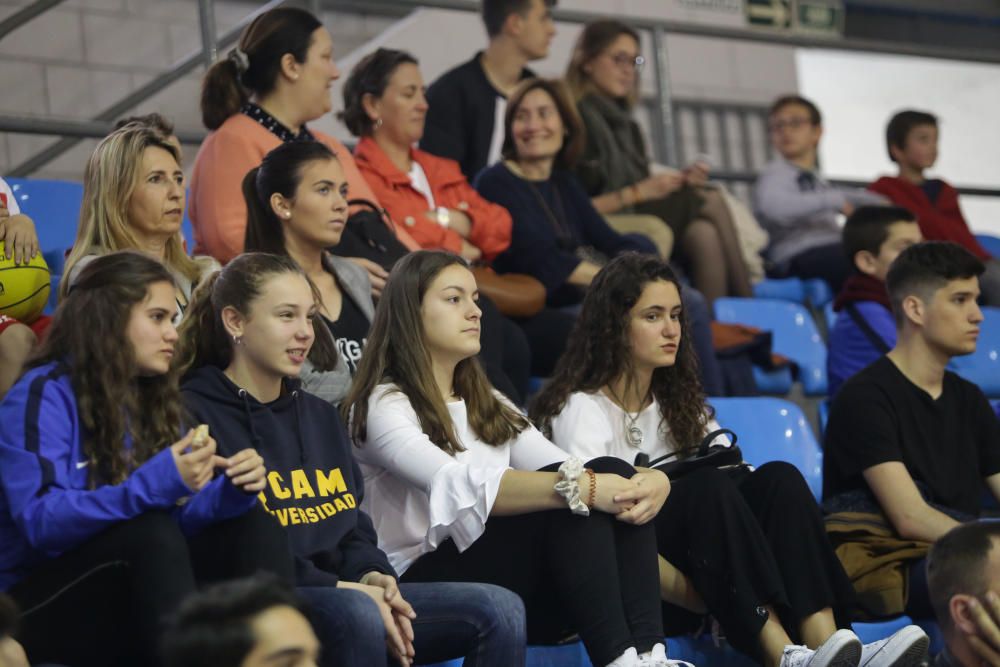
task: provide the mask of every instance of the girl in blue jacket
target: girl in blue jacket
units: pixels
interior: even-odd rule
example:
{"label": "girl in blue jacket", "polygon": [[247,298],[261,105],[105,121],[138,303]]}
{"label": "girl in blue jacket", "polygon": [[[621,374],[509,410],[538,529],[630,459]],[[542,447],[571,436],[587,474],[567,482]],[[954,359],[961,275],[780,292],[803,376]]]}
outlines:
{"label": "girl in blue jacket", "polygon": [[[321,666],[376,667],[387,665],[387,650],[398,664],[409,666],[415,658],[424,664],[461,656],[469,657],[482,667],[505,667],[524,663],[525,638],[523,605],[517,595],[496,586],[454,583],[398,585],[396,572],[381,549],[370,518],[359,508],[364,498],[363,478],[337,410],[326,401],[302,390],[298,377],[309,357],[324,366],[337,351],[331,337],[316,337],[319,295],[291,257],[249,252],[234,259],[196,293],[182,329],[180,366],[194,369],[185,379],[182,392],[188,409],[211,428],[224,455],[250,445],[264,458],[269,471],[259,502],[287,529],[295,560],[296,581],[300,594],[312,607],[316,632],[323,645]],[[334,189],[324,188],[314,196],[333,210],[341,199]]]}
{"label": "girl in blue jacket", "polygon": [[21,639],[32,662],[55,662],[75,665],[154,665],[160,623],[199,582],[248,575],[262,568],[291,579],[289,548],[278,523],[257,507],[254,495],[266,484],[262,459],[250,448],[226,458],[217,455],[214,439],[190,429],[185,435],[177,376],[170,368],[178,335],[172,323],[177,311],[174,278],[162,264],[136,252],[117,252],[89,263],[59,308],[42,349],[0,407],[0,590],[6,590],[23,610]]}

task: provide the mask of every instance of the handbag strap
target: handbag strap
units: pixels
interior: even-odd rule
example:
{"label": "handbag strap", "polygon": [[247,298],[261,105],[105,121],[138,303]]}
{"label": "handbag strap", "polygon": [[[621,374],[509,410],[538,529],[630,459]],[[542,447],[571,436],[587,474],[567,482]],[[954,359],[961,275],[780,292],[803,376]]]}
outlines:
{"label": "handbag strap", "polygon": [[[695,451],[697,456],[704,456],[708,454],[712,442],[721,435],[728,435],[731,440],[731,445],[735,446],[738,438],[733,430],[726,428],[721,428],[710,432],[705,436]],[[679,450],[651,460],[643,453],[637,454],[635,466],[644,467],[653,467],[664,462],[669,458],[677,457],[686,450]]]}

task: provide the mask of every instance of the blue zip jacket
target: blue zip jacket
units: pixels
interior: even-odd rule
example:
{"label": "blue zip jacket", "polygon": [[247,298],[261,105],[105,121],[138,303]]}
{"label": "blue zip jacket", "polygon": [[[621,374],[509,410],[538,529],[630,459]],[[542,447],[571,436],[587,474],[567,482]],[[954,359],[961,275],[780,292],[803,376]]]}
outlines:
{"label": "blue zip jacket", "polygon": [[[83,450],[83,434],[68,365],[55,362],[29,370],[9,392],[0,405],[0,583],[0,590],[7,590],[29,573],[32,567],[75,548],[115,524],[152,511],[170,511],[185,535],[192,535],[212,523],[240,515],[254,506],[256,499],[232,485],[224,475],[218,475],[211,483],[193,496],[183,481],[167,447],[143,463],[122,483],[88,488],[88,457]],[[190,496],[188,503],[178,506],[178,500]]]}
{"label": "blue zip jacket", "polygon": [[350,442],[336,408],[325,401],[301,390],[299,379],[286,379],[283,395],[265,405],[236,385],[217,367],[206,366],[195,370],[182,384],[182,393],[189,412],[208,425],[222,456],[230,456],[247,447],[253,447],[263,457],[268,470],[267,485],[259,495],[261,503],[286,528],[295,560],[296,582],[299,586],[335,586],[339,580],[356,581],[367,572],[375,571],[396,576],[378,542],[371,519],[360,509],[364,495],[363,475],[352,454]]}

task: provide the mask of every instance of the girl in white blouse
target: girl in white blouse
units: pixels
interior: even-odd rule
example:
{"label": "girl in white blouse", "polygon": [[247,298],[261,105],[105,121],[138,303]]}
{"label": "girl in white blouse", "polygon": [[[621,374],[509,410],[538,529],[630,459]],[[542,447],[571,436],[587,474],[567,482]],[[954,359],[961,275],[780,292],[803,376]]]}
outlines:
{"label": "girl in white blouse", "polygon": [[349,417],[368,492],[364,504],[393,567],[401,574],[401,581],[478,581],[501,585],[519,594],[526,603],[529,642],[550,641],[578,632],[595,666],[669,666],[662,640],[655,534],[649,522],[659,510],[669,490],[667,477],[659,471],[638,471],[620,460],[604,457],[583,464],[553,445],[491,387],[478,364],[480,317],[475,279],[462,258],[446,252],[422,251],[405,256],[393,269],[377,308],[364,356],[343,409]]}
{"label": "girl in white blouse", "polygon": [[[707,611],[719,621],[730,645],[770,666],[916,665],[928,647],[925,633],[912,625],[888,639],[863,646],[849,628],[854,591],[827,539],[819,509],[799,471],[789,463],[771,462],[755,470],[702,467],[673,482],[670,497],[655,519],[666,630],[670,634],[696,628]],[[600,271],[587,294],[577,324],[553,376],[532,405],[531,416],[561,449],[581,457],[610,455],[632,462],[637,456],[685,458],[718,428],[701,388],[693,349],[684,340],[684,312],[677,279],[669,266],[654,257],[631,254],[617,257]],[[730,445],[725,437],[719,435],[712,443]]]}

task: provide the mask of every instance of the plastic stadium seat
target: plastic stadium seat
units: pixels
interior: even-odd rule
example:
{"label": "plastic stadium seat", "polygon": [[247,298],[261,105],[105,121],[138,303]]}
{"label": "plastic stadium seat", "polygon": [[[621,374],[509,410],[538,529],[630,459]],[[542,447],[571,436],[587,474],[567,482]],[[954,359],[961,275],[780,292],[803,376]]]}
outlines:
{"label": "plastic stadium seat", "polygon": [[980,234],[976,234],[975,238],[985,250],[995,257],[1000,257],[1000,238],[992,235]]}
{"label": "plastic stadium seat", "polygon": [[804,281],[804,286],[806,299],[816,308],[821,308],[828,303],[832,301],[834,296],[827,282],[821,279],[809,279]]}
{"label": "plastic stadium seat", "polygon": [[828,421],[831,404],[831,399],[826,399],[821,401],[820,401],[817,407],[817,413],[820,436],[821,436],[825,433],[825,429]]}
{"label": "plastic stadium seat", "polygon": [[192,255],[194,251],[195,240],[192,223],[189,216],[190,189],[186,189],[186,193],[184,214],[182,222],[181,231],[185,244],[187,254]]}
{"label": "plastic stadium seat", "polygon": [[757,283],[753,287],[754,298],[765,298],[792,301],[798,303],[804,302],[806,295],[805,287],[802,280],[792,277],[793,278],[776,279],[766,278]]}
{"label": "plastic stadium seat", "polygon": [[789,401],[772,397],[750,397],[746,398],[710,398],[709,403],[716,409],[716,418],[722,427],[731,429],[737,434],[738,442],[746,461],[756,466],[772,461],[787,461],[798,468],[817,500],[821,497],[823,454],[814,434],[799,406]]}
{"label": "plastic stadium seat", "polygon": [[35,223],[44,257],[52,274],[61,274],[64,262],[64,253],[74,244],[83,194],[83,187],[81,183],[54,180],[6,178],[23,213],[31,217]]}
{"label": "plastic stadium seat", "polygon": [[954,357],[949,365],[950,369],[979,386],[989,398],[1000,398],[1000,308],[992,307],[982,307],[984,319],[980,326],[980,334],[975,353],[960,357]]}
{"label": "plastic stadium seat", "polygon": [[793,360],[798,367],[798,378],[806,395],[826,395],[827,389],[826,348],[812,317],[805,307],[800,304],[769,299],[720,298],[715,301],[715,316],[718,321],[746,324],[773,332],[773,350]]}

